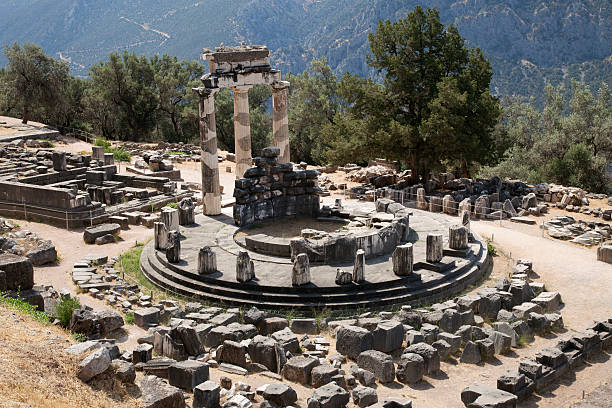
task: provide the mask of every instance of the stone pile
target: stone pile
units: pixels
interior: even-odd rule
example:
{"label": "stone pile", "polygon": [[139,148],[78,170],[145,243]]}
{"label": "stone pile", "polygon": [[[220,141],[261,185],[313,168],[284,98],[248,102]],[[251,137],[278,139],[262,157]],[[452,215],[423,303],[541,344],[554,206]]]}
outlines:
{"label": "stone pile", "polygon": [[319,195],[322,191],[318,186],[317,180],[318,172],[314,170],[293,171],[293,163],[278,163],[280,149],[276,147],[263,148],[262,156],[254,159],[255,167],[247,169],[243,177],[235,181],[234,195],[236,202],[234,209],[234,220],[237,226],[245,226],[263,220],[288,216],[300,216],[317,217],[319,213]]}
{"label": "stone pile", "polygon": [[[407,180],[384,188],[370,188],[366,185],[352,188],[350,198],[373,200],[382,197],[405,204],[416,203],[416,208],[433,212],[442,212],[452,215],[458,215],[463,210],[467,211],[475,217],[496,220],[512,218],[518,221],[527,215],[537,215],[547,212],[548,208],[546,204],[539,203],[534,189],[519,181],[513,182],[495,177],[488,180],[455,179],[451,173],[443,173],[439,179],[433,179],[424,184],[411,185]],[[445,194],[437,193],[441,188]]]}
{"label": "stone pile", "polygon": [[542,224],[542,228],[546,230],[551,237],[563,240],[570,240],[572,242],[587,246],[597,245],[609,239],[612,235],[612,226],[608,223],[597,221],[591,222],[580,220],[576,220],[572,217],[568,216],[557,216]]}
{"label": "stone pile", "polygon": [[612,346],[612,317],[606,321],[597,321],[585,330],[572,335],[569,339],[560,340],[556,347],[546,348],[538,352],[534,357],[521,360],[517,371],[509,370],[503,375],[497,379],[497,389],[512,394],[520,401],[528,397],[535,391],[539,391],[558,381],[565,374],[583,364],[592,356],[608,349]]}
{"label": "stone pile", "polygon": [[6,219],[0,217],[0,254],[7,253],[25,257],[29,259],[34,266],[38,266],[55,262],[57,258],[57,253],[55,247],[51,241],[40,238],[34,232],[27,230],[15,230],[15,227]]}
{"label": "stone pile", "polygon": [[346,175],[346,179],[350,181],[362,183],[370,183],[378,188],[398,183],[398,178],[394,169],[386,166],[378,165],[368,167],[356,169],[350,172]]}
{"label": "stone pile", "polygon": [[[146,335],[138,339],[139,346],[121,354],[110,345],[93,346],[83,363],[80,377],[86,382],[103,372],[112,373],[124,382],[134,382],[134,372],[142,371],[147,381],[154,381],[157,385],[156,390],[140,385],[144,402],[158,400],[193,391],[194,407],[251,406],[260,400],[264,404],[294,404],[298,396],[289,384],[280,383],[281,379],[314,388],[308,402],[309,406],[344,406],[351,401],[357,406],[412,406],[409,400],[380,401],[375,388],[376,382],[384,384],[397,380],[403,383],[417,383],[427,376],[436,376],[442,360],[457,358],[464,364],[490,360],[497,354],[504,354],[530,340],[535,335],[560,330],[563,326],[562,317],[555,312],[562,304],[558,292],[545,292],[542,284],[529,280],[533,273],[530,261],[522,260],[514,266],[511,280],[501,280],[493,287],[421,310],[404,306],[399,313],[380,312],[378,316],[368,313],[342,320],[304,318],[289,320],[254,308],[241,314],[239,309],[225,309],[204,306],[195,302],[185,304],[184,309],[175,302],[166,300],[155,304],[149,299],[138,303],[141,307],[133,311],[135,324],[147,330]],[[271,384],[252,390],[249,384],[222,378],[219,384],[210,380],[212,369],[237,375],[257,373],[271,378]],[[75,313],[75,321],[106,321],[96,312],[79,311]],[[330,354],[330,340],[318,334],[321,329],[327,329],[336,339],[336,354]],[[105,327],[92,322],[88,327]],[[352,360],[345,372],[347,358]],[[479,395],[472,400],[488,399]],[[607,328],[606,323],[593,329]],[[400,357],[395,362],[392,355]],[[109,324],[117,320],[108,319]]]}

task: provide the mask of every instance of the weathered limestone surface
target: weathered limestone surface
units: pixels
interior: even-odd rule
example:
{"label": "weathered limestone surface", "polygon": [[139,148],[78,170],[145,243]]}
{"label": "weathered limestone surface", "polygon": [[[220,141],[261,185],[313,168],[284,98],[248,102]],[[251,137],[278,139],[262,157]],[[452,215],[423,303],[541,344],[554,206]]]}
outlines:
{"label": "weathered limestone surface", "polygon": [[468,229],[464,226],[454,225],[449,228],[449,248],[454,249],[464,249],[468,247]]}
{"label": "weathered limestone surface", "polygon": [[402,245],[398,245],[392,255],[393,269],[394,273],[399,276],[410,276],[413,272],[413,245],[410,243]]}
{"label": "weathered limestone surface", "polygon": [[217,143],[215,113],[214,100],[214,91],[207,89],[199,88],[195,91],[199,94],[199,113],[200,135],[201,161],[203,204],[203,212],[207,215],[217,215],[221,213],[221,197],[217,151]]}
{"label": "weathered limestone surface", "polygon": [[365,281],[365,251],[362,249],[358,249],[356,253],[353,271],[353,282],[359,283]]}
{"label": "weathered limestone surface", "polygon": [[279,147],[280,150],[279,163],[286,163],[290,162],[289,138],[288,121],[288,112],[287,89],[289,82],[284,81],[280,81],[272,85],[273,95],[273,134],[274,146]]}
{"label": "weathered limestone surface", "polygon": [[185,198],[178,204],[179,218],[179,225],[191,225],[195,223],[195,204],[191,198]]}
{"label": "weathered limestone surface", "polygon": [[165,250],[168,245],[168,230],[163,222],[154,222],[154,241],[155,249],[160,250]]}
{"label": "weathered limestone surface", "polygon": [[169,263],[176,263],[180,262],[180,251],[181,247],[180,240],[180,234],[176,231],[171,231],[168,235],[168,244],[166,250],[166,257]]}
{"label": "weathered limestone surface", "polygon": [[249,87],[234,87],[234,127],[235,141],[236,169],[235,174],[237,178],[242,178],[247,169],[251,167],[252,160],[251,153],[251,145],[250,122],[248,95]]}
{"label": "weathered limestone surface", "polygon": [[307,284],[311,282],[309,259],[307,254],[301,253],[303,254],[298,254],[293,263],[292,278],[292,285],[299,286]]}
{"label": "weathered limestone surface", "polygon": [[424,188],[421,188],[417,189],[417,208],[421,210],[428,210],[429,206],[426,200],[425,195],[425,190]]}
{"label": "weathered limestone surface", "polygon": [[3,277],[4,284],[0,283],[1,290],[20,290],[22,291],[31,289],[34,284],[33,266],[31,262],[28,258],[19,256],[12,254],[6,253],[4,254],[0,254],[0,272],[4,272]]}
{"label": "weathered limestone surface", "polygon": [[247,282],[251,280],[255,277],[254,264],[249,255],[247,251],[241,250],[237,258],[236,263],[236,277],[237,281],[242,282]]}
{"label": "weathered limestone surface", "polygon": [[84,241],[88,244],[94,244],[97,238],[107,235],[107,234],[118,235],[122,227],[119,224],[111,223],[109,224],[102,224],[89,227],[84,230],[83,237]]}
{"label": "weathered limestone surface", "polygon": [[443,256],[443,238],[442,234],[428,234],[426,240],[426,262],[436,263],[441,261]]}
{"label": "weathered limestone surface", "polygon": [[206,246],[201,248],[198,254],[198,272],[200,275],[205,274],[209,274],[213,273],[217,271],[217,266],[216,255],[214,251],[208,246]]}
{"label": "weathered limestone surface", "polygon": [[164,207],[161,211],[160,216],[160,220],[166,227],[168,231],[179,231],[179,210],[174,208],[168,207]]}

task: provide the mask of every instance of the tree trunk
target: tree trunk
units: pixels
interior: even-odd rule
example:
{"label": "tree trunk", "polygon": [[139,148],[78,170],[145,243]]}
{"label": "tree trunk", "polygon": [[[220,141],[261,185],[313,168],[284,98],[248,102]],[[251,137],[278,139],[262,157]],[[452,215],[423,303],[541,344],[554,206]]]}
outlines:
{"label": "tree trunk", "polygon": [[29,111],[29,107],[27,103],[25,105],[24,103],[23,114],[22,124],[27,124],[29,117],[30,112]]}

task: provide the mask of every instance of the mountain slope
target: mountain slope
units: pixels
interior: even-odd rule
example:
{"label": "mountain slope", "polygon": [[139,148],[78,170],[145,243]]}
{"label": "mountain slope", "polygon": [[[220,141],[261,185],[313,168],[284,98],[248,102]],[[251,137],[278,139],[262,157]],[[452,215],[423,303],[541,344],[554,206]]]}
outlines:
{"label": "mountain slope", "polygon": [[[364,59],[368,51],[367,35],[375,30],[379,19],[395,20],[406,16],[419,2],[412,0],[252,0],[245,2],[225,0],[177,0],[171,1],[129,0],[6,0],[0,3],[0,15],[5,16],[0,26],[0,44],[29,41],[39,44],[49,53],[69,62],[73,73],[86,76],[89,66],[106,58],[110,52],[125,50],[147,54],[166,53],[176,55],[180,58],[197,59],[201,48],[241,42],[266,44],[273,52],[273,63],[285,72],[299,72],[305,69],[312,58],[324,56],[339,75],[348,70],[363,76],[372,74]],[[492,61],[494,68],[493,90],[500,94],[541,95],[542,85],[548,80],[556,83],[576,79],[598,86],[601,81],[612,82],[612,6],[610,0],[558,0],[544,1],[522,0],[432,0],[426,5],[438,8],[443,23],[456,25],[471,46],[480,46]]]}

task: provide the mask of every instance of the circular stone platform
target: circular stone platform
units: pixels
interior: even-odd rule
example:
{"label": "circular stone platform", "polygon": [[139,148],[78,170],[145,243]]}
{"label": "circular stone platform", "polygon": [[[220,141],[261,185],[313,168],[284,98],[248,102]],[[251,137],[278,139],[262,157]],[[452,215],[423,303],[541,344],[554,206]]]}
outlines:
{"label": "circular stone platform", "polygon": [[[181,227],[181,261],[177,264],[170,264],[166,259],[164,251],[155,250],[153,240],[143,248],[140,264],[142,272],[155,284],[176,294],[199,300],[272,309],[293,309],[307,312],[319,308],[341,309],[370,308],[393,304],[425,304],[442,300],[462,291],[469,285],[480,279],[493,266],[485,244],[477,235],[466,253],[446,252],[441,263],[433,265],[425,262],[425,238],[428,233],[442,233],[447,247],[449,226],[457,223],[459,218],[411,209],[409,242],[414,244],[414,272],[421,275],[421,282],[396,276],[392,270],[391,253],[367,260],[365,268],[366,281],[360,284],[336,285],[335,280],[337,267],[352,272],[353,263],[343,263],[331,265],[311,265],[311,284],[298,287],[291,286],[292,263],[289,258],[247,251],[254,262],[256,279],[246,283],[237,282],[235,273],[236,257],[243,248],[235,241],[235,235],[238,230],[229,214],[212,217],[202,215],[196,216],[196,225]],[[216,253],[218,272],[207,275],[197,275],[197,260],[199,249],[204,246],[211,246]],[[373,203],[350,203],[361,210],[365,207],[374,211]]]}

